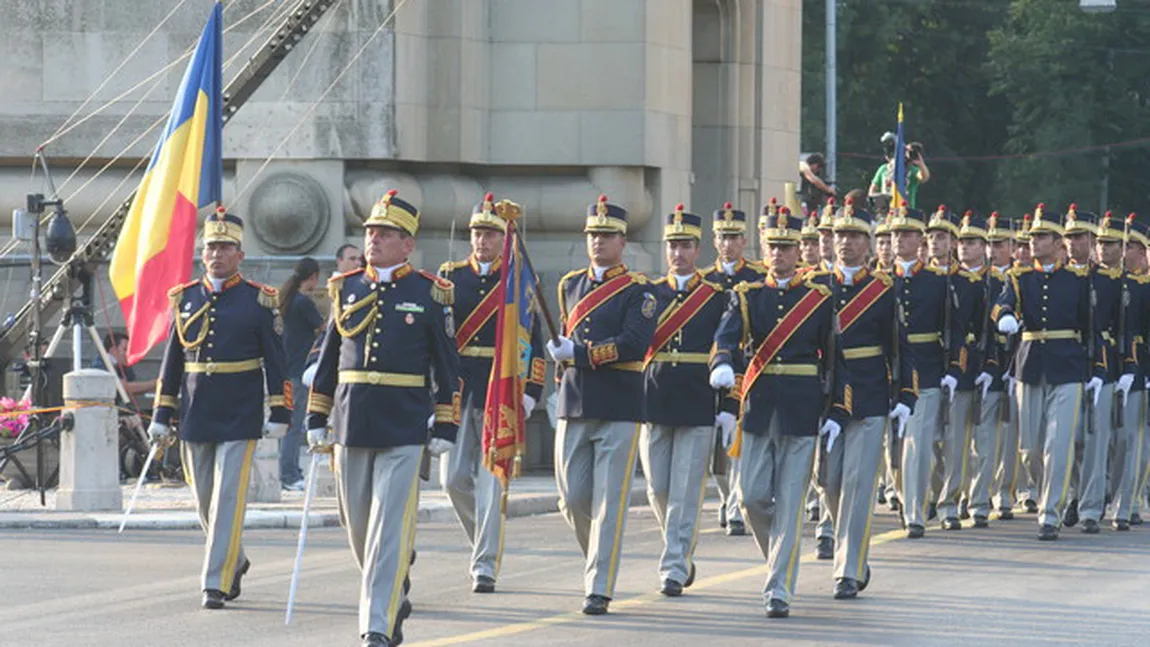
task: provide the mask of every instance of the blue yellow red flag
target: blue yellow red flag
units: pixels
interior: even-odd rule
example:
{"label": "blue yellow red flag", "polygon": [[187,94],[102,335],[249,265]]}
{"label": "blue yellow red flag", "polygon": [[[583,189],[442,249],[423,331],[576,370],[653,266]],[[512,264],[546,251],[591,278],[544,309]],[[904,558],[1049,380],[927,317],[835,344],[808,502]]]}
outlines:
{"label": "blue yellow red flag", "polygon": [[896,137],[894,153],[894,171],[891,210],[907,205],[907,184],[906,151],[904,131],[903,105],[900,101],[898,111]]}

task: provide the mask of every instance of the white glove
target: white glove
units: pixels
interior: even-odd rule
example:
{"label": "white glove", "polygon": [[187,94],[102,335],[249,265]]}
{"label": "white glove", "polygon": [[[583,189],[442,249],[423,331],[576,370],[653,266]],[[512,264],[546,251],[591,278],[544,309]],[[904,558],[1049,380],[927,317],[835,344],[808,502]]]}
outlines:
{"label": "white glove", "polygon": [[450,450],[454,445],[454,443],[442,438],[434,437],[429,440],[427,447],[429,452],[434,456],[439,456]]}
{"label": "white glove", "polygon": [[432,413],[427,420],[427,429],[430,430],[434,428],[435,422],[435,415],[436,414]]}
{"label": "white glove", "polygon": [[537,403],[535,399],[528,394],[524,393],[522,397],[522,404],[525,416],[525,417],[529,417],[535,408]]}
{"label": "white glove", "polygon": [[941,378],[940,385],[942,390],[949,393],[949,402],[953,403],[954,398],[957,385],[957,379],[950,375],[945,375]]}
{"label": "white glove", "polygon": [[557,338],[558,343],[554,340],[549,340],[546,345],[547,350],[555,362],[562,362],[574,359],[574,345],[572,339],[561,336]]}
{"label": "white glove", "polygon": [[1092,394],[1093,402],[1092,401],[1093,406],[1097,406],[1101,390],[1103,383],[1101,379],[1097,377],[1093,377],[1085,384],[1085,390],[1087,394]]}
{"label": "white glove", "polygon": [[327,428],[319,428],[307,429],[307,441],[310,450],[315,451],[328,447],[327,434]]}
{"label": "white glove", "polygon": [[1124,374],[1119,377],[1116,386],[1117,389],[1122,392],[1124,401],[1128,396],[1128,394],[1133,385],[1134,378],[1133,374]]}
{"label": "white glove", "polygon": [[992,376],[988,373],[984,371],[979,374],[975,381],[975,385],[981,387],[982,392],[981,397],[985,400],[993,380]]}
{"label": "white glove", "polygon": [[732,367],[728,364],[720,364],[711,371],[709,381],[713,389],[733,388],[735,384],[735,375]]}
{"label": "white glove", "polygon": [[907,422],[911,413],[909,407],[902,403],[898,403],[889,414],[889,418],[897,424],[896,430],[900,439],[904,436]]}
{"label": "white glove", "polygon": [[271,422],[269,421],[265,423],[264,430],[264,437],[268,438],[279,439],[283,438],[286,434],[288,427],[288,423]]}
{"label": "white glove", "polygon": [[317,363],[314,363],[307,367],[302,375],[301,380],[304,385],[310,388],[312,386],[318,365]]}
{"label": "white glove", "polygon": [[1015,394],[1016,380],[1008,372],[1002,377],[1005,385],[1006,391],[1009,394]]}
{"label": "white glove", "polygon": [[724,448],[729,448],[733,442],[737,421],[736,417],[732,414],[728,412],[720,412],[715,419],[715,424],[720,428],[722,441]]}
{"label": "white glove", "polygon": [[1017,319],[1013,315],[1007,314],[1002,317],[998,322],[997,327],[999,332],[1008,335],[1012,335],[1018,332],[1019,328],[1019,324]]}
{"label": "white glove", "polygon": [[153,421],[150,424],[147,430],[148,435],[151,443],[158,444],[166,440],[172,434],[170,427]]}
{"label": "white glove", "polygon": [[827,419],[819,430],[820,436],[826,436],[826,447],[828,454],[832,449],[835,441],[841,432],[841,425],[833,420]]}

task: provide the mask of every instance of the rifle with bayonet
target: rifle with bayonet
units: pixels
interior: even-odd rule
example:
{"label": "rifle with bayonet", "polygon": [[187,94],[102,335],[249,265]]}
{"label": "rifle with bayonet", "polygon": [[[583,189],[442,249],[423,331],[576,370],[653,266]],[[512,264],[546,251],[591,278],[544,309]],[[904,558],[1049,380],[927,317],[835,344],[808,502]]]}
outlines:
{"label": "rifle with bayonet", "polygon": [[[989,340],[993,332],[990,326],[990,280],[992,272],[991,266],[987,265],[983,279],[982,310],[982,328],[977,344],[977,358],[985,366],[988,352],[991,347]],[[982,419],[984,403],[983,393],[984,389],[980,387],[975,389],[974,398],[974,411],[973,424],[980,424]]]}
{"label": "rifle with bayonet", "polygon": [[[1119,278],[1121,289],[1117,326],[1117,336],[1116,341],[1118,362],[1124,363],[1124,359],[1130,352],[1126,338],[1127,330],[1126,319],[1130,297],[1125,259],[1125,243],[1129,237],[1130,218],[1126,218],[1124,228]],[[1119,389],[1115,389],[1112,411],[1112,424],[1115,430],[1122,430],[1125,426],[1125,417],[1126,393]]]}
{"label": "rifle with bayonet", "polygon": [[[951,352],[953,341],[951,331],[953,323],[953,312],[955,308],[952,304],[952,300],[956,300],[956,296],[953,290],[954,259],[951,257],[945,273],[945,287],[943,303],[943,328],[941,332],[941,342],[943,361],[943,374],[945,375],[949,369]],[[950,400],[945,390],[941,390],[938,418],[938,427],[941,432],[941,437],[946,438],[949,428]]]}
{"label": "rifle with bayonet", "polygon": [[[1088,383],[1092,377],[1097,355],[1097,349],[1095,341],[1097,294],[1094,282],[1094,269],[1087,260],[1087,269],[1086,276],[1088,292],[1088,320],[1086,346],[1087,357],[1085,382]],[[1088,395],[1083,400],[1086,434],[1094,434],[1094,406],[1093,397]]]}
{"label": "rifle with bayonet", "polygon": [[[834,388],[835,376],[837,347],[840,333],[837,306],[839,293],[834,273],[828,275],[831,294],[830,303],[831,323],[824,348],[821,371],[822,375],[822,383],[823,409],[819,424],[821,430],[834,404],[835,392]],[[816,480],[821,485],[826,483],[826,471],[828,467],[829,454],[827,449],[825,437],[820,437],[816,445]]]}
{"label": "rifle with bayonet", "polygon": [[[892,327],[891,342],[891,356],[889,369],[890,381],[890,409],[898,405],[902,387],[900,330],[905,318],[905,309],[901,298],[896,293],[895,300],[895,315]],[[902,442],[898,422],[888,417],[887,424],[889,431],[887,447],[889,464],[893,470],[901,468]]]}

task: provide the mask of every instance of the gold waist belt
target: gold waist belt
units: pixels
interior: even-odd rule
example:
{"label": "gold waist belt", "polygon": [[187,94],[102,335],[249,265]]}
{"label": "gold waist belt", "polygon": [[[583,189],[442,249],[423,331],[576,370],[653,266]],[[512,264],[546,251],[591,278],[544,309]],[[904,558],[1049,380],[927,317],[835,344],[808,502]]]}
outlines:
{"label": "gold waist belt", "polygon": [[339,384],[364,384],[413,388],[426,387],[426,376],[421,374],[408,374],[370,371],[354,370],[339,370]]}
{"label": "gold waist belt", "polygon": [[601,365],[599,368],[636,372],[642,372],[644,369],[644,364],[640,361],[632,361],[630,362],[620,362]]}
{"label": "gold waist belt", "polygon": [[709,353],[699,352],[690,352],[667,351],[656,353],[651,361],[658,362],[665,362],[691,364],[708,364],[710,356]]}
{"label": "gold waist belt", "polygon": [[1076,341],[1080,341],[1079,333],[1073,330],[1042,330],[1038,331],[1024,331],[1022,334],[1022,340],[1027,342],[1071,339]]}
{"label": "gold waist belt", "polygon": [[204,373],[210,375],[217,373],[224,374],[248,372],[261,369],[262,365],[260,358],[246,360],[236,361],[185,362],[184,367],[185,373]]}
{"label": "gold waist belt", "polygon": [[940,341],[940,334],[937,332],[930,332],[926,333],[915,333],[907,335],[909,343],[936,343]]}
{"label": "gold waist belt", "polygon": [[494,347],[489,347],[467,346],[458,352],[461,357],[488,358],[493,358],[495,351]]}
{"label": "gold waist belt", "polygon": [[787,376],[809,376],[813,377],[818,375],[818,367],[814,364],[769,364],[763,369],[762,374],[768,375]]}
{"label": "gold waist belt", "polygon": [[858,359],[862,359],[882,356],[883,351],[881,346],[869,346],[865,347],[847,348],[843,350],[844,358],[849,360]]}

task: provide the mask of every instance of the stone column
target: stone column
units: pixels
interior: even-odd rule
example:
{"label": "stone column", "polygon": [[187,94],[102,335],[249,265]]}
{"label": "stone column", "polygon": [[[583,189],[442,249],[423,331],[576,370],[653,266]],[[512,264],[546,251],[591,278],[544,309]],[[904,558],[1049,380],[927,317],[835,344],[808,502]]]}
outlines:
{"label": "stone column", "polygon": [[[73,429],[60,433],[60,471],[56,507],[57,511],[78,511],[121,510],[122,494],[119,482],[118,450],[119,446],[118,419],[115,407],[116,377],[106,371],[94,369],[84,369],[65,374],[63,380],[63,394],[66,408],[65,415],[71,415],[74,420]],[[78,406],[98,401],[99,406]]]}

